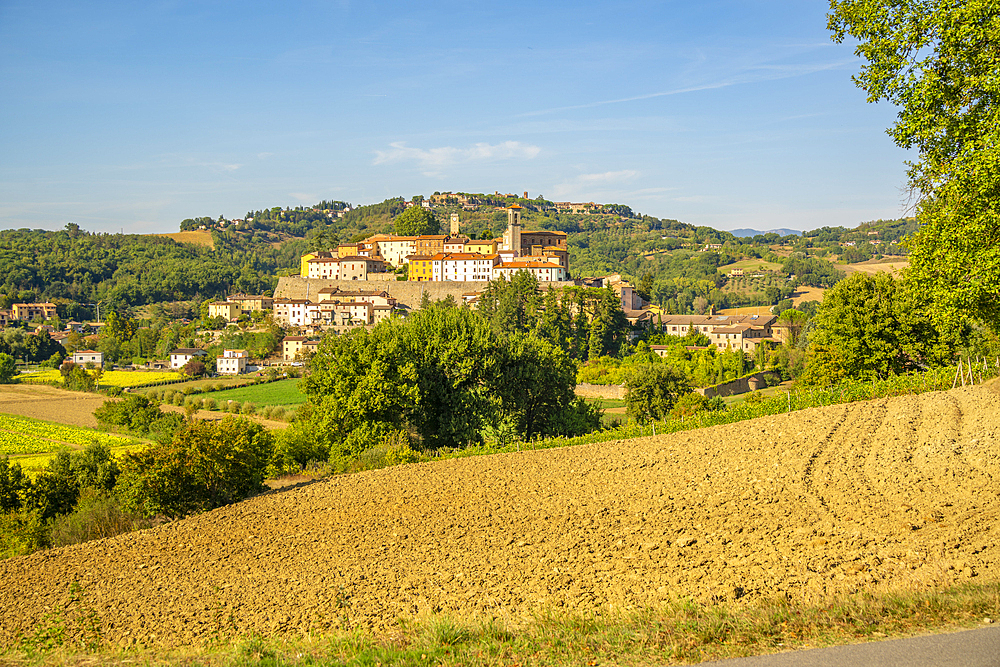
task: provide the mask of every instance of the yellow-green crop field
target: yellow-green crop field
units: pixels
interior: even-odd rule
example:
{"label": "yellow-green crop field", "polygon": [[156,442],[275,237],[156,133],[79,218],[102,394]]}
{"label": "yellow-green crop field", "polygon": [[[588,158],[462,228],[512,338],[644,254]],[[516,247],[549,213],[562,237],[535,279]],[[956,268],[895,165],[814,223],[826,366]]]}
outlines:
{"label": "yellow-green crop field", "polygon": [[[99,379],[101,387],[114,386],[125,388],[148,385],[182,379],[182,374],[172,371],[129,371],[114,370],[104,372]],[[26,379],[47,382],[61,382],[62,377],[59,371],[55,369],[50,369],[24,376]]]}
{"label": "yellow-green crop field", "polygon": [[96,442],[112,447],[116,447],[131,444],[134,439],[124,436],[111,434],[91,429],[51,423],[12,415],[0,414],[0,456],[51,452],[64,445],[84,446]]}
{"label": "yellow-green crop field", "polygon": [[[25,473],[33,479],[48,466],[50,460],[55,456],[55,452],[43,453],[17,457],[11,459],[11,463],[17,463]],[[144,443],[133,443],[127,445],[112,447],[111,452],[114,457],[120,459],[124,453],[144,449],[147,445]]]}

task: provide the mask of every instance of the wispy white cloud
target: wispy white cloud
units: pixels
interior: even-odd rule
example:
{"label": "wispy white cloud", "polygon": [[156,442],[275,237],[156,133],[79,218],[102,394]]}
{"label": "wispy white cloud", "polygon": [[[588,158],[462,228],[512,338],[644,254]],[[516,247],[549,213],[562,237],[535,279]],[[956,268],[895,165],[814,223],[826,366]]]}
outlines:
{"label": "wispy white cloud", "polygon": [[404,162],[414,162],[424,168],[437,168],[465,163],[480,162],[515,159],[531,159],[537,156],[541,151],[540,147],[516,141],[507,141],[498,144],[478,143],[466,148],[461,148],[448,146],[426,149],[410,147],[403,142],[390,143],[390,150],[376,150],[373,165]]}
{"label": "wispy white cloud", "polygon": [[639,171],[628,169],[624,170],[580,174],[554,186],[554,197],[559,198],[569,196],[575,198],[582,198],[588,200],[599,198],[608,193],[617,192],[620,185],[632,180],[638,176]]}
{"label": "wispy white cloud", "polygon": [[305,202],[317,202],[320,198],[318,195],[309,193],[294,192],[290,192],[288,195],[298,201]]}
{"label": "wispy white cloud", "polygon": [[618,182],[633,178],[639,173],[634,170],[621,170],[619,171],[610,171],[602,173],[588,174],[584,174],[577,177],[577,181],[583,183],[597,183]]}
{"label": "wispy white cloud", "polygon": [[518,117],[528,117],[637,101],[729,87],[736,85],[790,78],[853,65],[855,61],[845,59],[840,61],[794,65],[781,65],[761,64],[729,77],[694,85],[656,92],[612,99],[595,101],[581,104],[564,106],[526,112],[518,115]]}

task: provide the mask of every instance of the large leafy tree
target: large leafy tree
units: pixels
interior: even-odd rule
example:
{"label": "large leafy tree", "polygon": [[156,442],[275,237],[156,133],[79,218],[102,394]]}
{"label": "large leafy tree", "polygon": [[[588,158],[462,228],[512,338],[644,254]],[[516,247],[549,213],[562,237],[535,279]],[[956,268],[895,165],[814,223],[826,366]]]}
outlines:
{"label": "large leafy tree", "polygon": [[440,230],[440,224],[433,214],[420,206],[414,206],[402,212],[394,221],[394,227],[396,234],[407,236],[413,236],[437,234]]}
{"label": "large leafy tree", "polygon": [[351,459],[368,448],[393,440],[406,428],[418,434],[424,448],[454,447],[481,440],[483,428],[501,421],[512,424],[522,437],[561,433],[573,434],[594,426],[574,403],[575,364],[562,350],[530,333],[508,336],[494,329],[483,316],[464,308],[436,304],[416,312],[404,320],[388,320],[369,330],[356,329],[345,335],[327,335],[311,363],[311,375],[303,382],[310,399],[288,436],[299,449],[304,437],[323,444],[332,460]]}
{"label": "large leafy tree", "polygon": [[626,404],[629,415],[639,420],[654,419],[665,419],[681,396],[691,391],[690,382],[681,371],[667,364],[658,363],[633,368],[626,381]]}
{"label": "large leafy tree", "polygon": [[887,273],[872,274],[857,273],[828,290],[813,322],[814,327],[811,337],[811,356],[802,378],[806,384],[823,385],[833,383],[846,377],[867,378],[874,374],[881,377],[949,362],[956,346],[961,343],[962,330],[936,326],[926,313],[926,301],[906,283],[897,282]]}
{"label": "large leafy tree", "polygon": [[859,41],[856,53],[865,61],[854,82],[868,93],[869,102],[887,100],[899,106],[898,120],[888,133],[900,147],[917,150],[917,159],[909,164],[909,181],[915,197],[920,228],[910,240],[911,279],[932,298],[936,320],[953,325],[968,313],[1000,331],[1000,5],[994,0],[832,0],[829,24],[836,42],[851,36]]}

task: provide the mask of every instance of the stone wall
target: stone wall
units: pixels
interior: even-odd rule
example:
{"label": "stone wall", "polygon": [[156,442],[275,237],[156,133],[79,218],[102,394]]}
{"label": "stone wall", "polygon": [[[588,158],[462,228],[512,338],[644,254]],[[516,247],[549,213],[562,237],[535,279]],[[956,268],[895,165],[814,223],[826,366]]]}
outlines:
{"label": "stone wall", "polygon": [[589,398],[621,399],[625,399],[625,387],[621,385],[608,385],[578,384],[575,388],[575,394],[580,397]]}
{"label": "stone wall", "polygon": [[[484,281],[472,282],[433,282],[385,281],[381,280],[361,281],[327,280],[305,278],[298,276],[280,277],[274,294],[275,298],[311,299],[315,302],[318,298],[319,290],[326,287],[337,287],[343,290],[363,290],[386,291],[397,300],[399,305],[413,310],[418,309],[424,293],[432,300],[439,300],[451,295],[458,304],[462,302],[462,294],[475,291],[483,291],[488,283]],[[573,285],[573,282],[555,282],[548,285],[555,286]]]}
{"label": "stone wall", "polygon": [[721,384],[696,390],[707,398],[718,396],[724,397],[748,392],[753,390],[762,389],[780,382],[780,375],[773,371],[762,371]]}

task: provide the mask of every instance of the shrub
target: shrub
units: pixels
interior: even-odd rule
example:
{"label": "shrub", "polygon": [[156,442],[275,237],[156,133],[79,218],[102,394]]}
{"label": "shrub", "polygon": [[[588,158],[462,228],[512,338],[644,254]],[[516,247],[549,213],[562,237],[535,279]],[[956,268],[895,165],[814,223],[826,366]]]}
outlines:
{"label": "shrub", "polygon": [[179,393],[175,393],[172,399],[172,404],[176,406],[183,406],[185,401],[186,397],[183,393],[177,392]]}
{"label": "shrub", "polygon": [[50,540],[52,546],[63,546],[113,536],[141,528],[149,527],[150,522],[137,514],[125,512],[122,508],[118,499],[102,490],[88,488],[81,492],[75,509],[69,514],[56,517],[53,523]]}
{"label": "shrub", "polygon": [[270,418],[274,420],[281,420],[285,419],[286,415],[286,410],[281,406],[273,406],[270,412]]}
{"label": "shrub", "polygon": [[264,474],[274,451],[273,437],[260,425],[242,418],[227,417],[220,422],[194,421],[176,434],[172,442],[153,446],[141,451],[127,453],[122,460],[122,472],[115,490],[126,509],[147,516],[159,514],[176,517],[234,502],[263,489]]}
{"label": "shrub", "polygon": [[245,402],[240,409],[240,413],[246,415],[253,415],[256,411],[256,407],[253,403]]}
{"label": "shrub", "polygon": [[217,401],[213,398],[207,397],[202,400],[202,405],[203,409],[210,410],[217,410]]}

